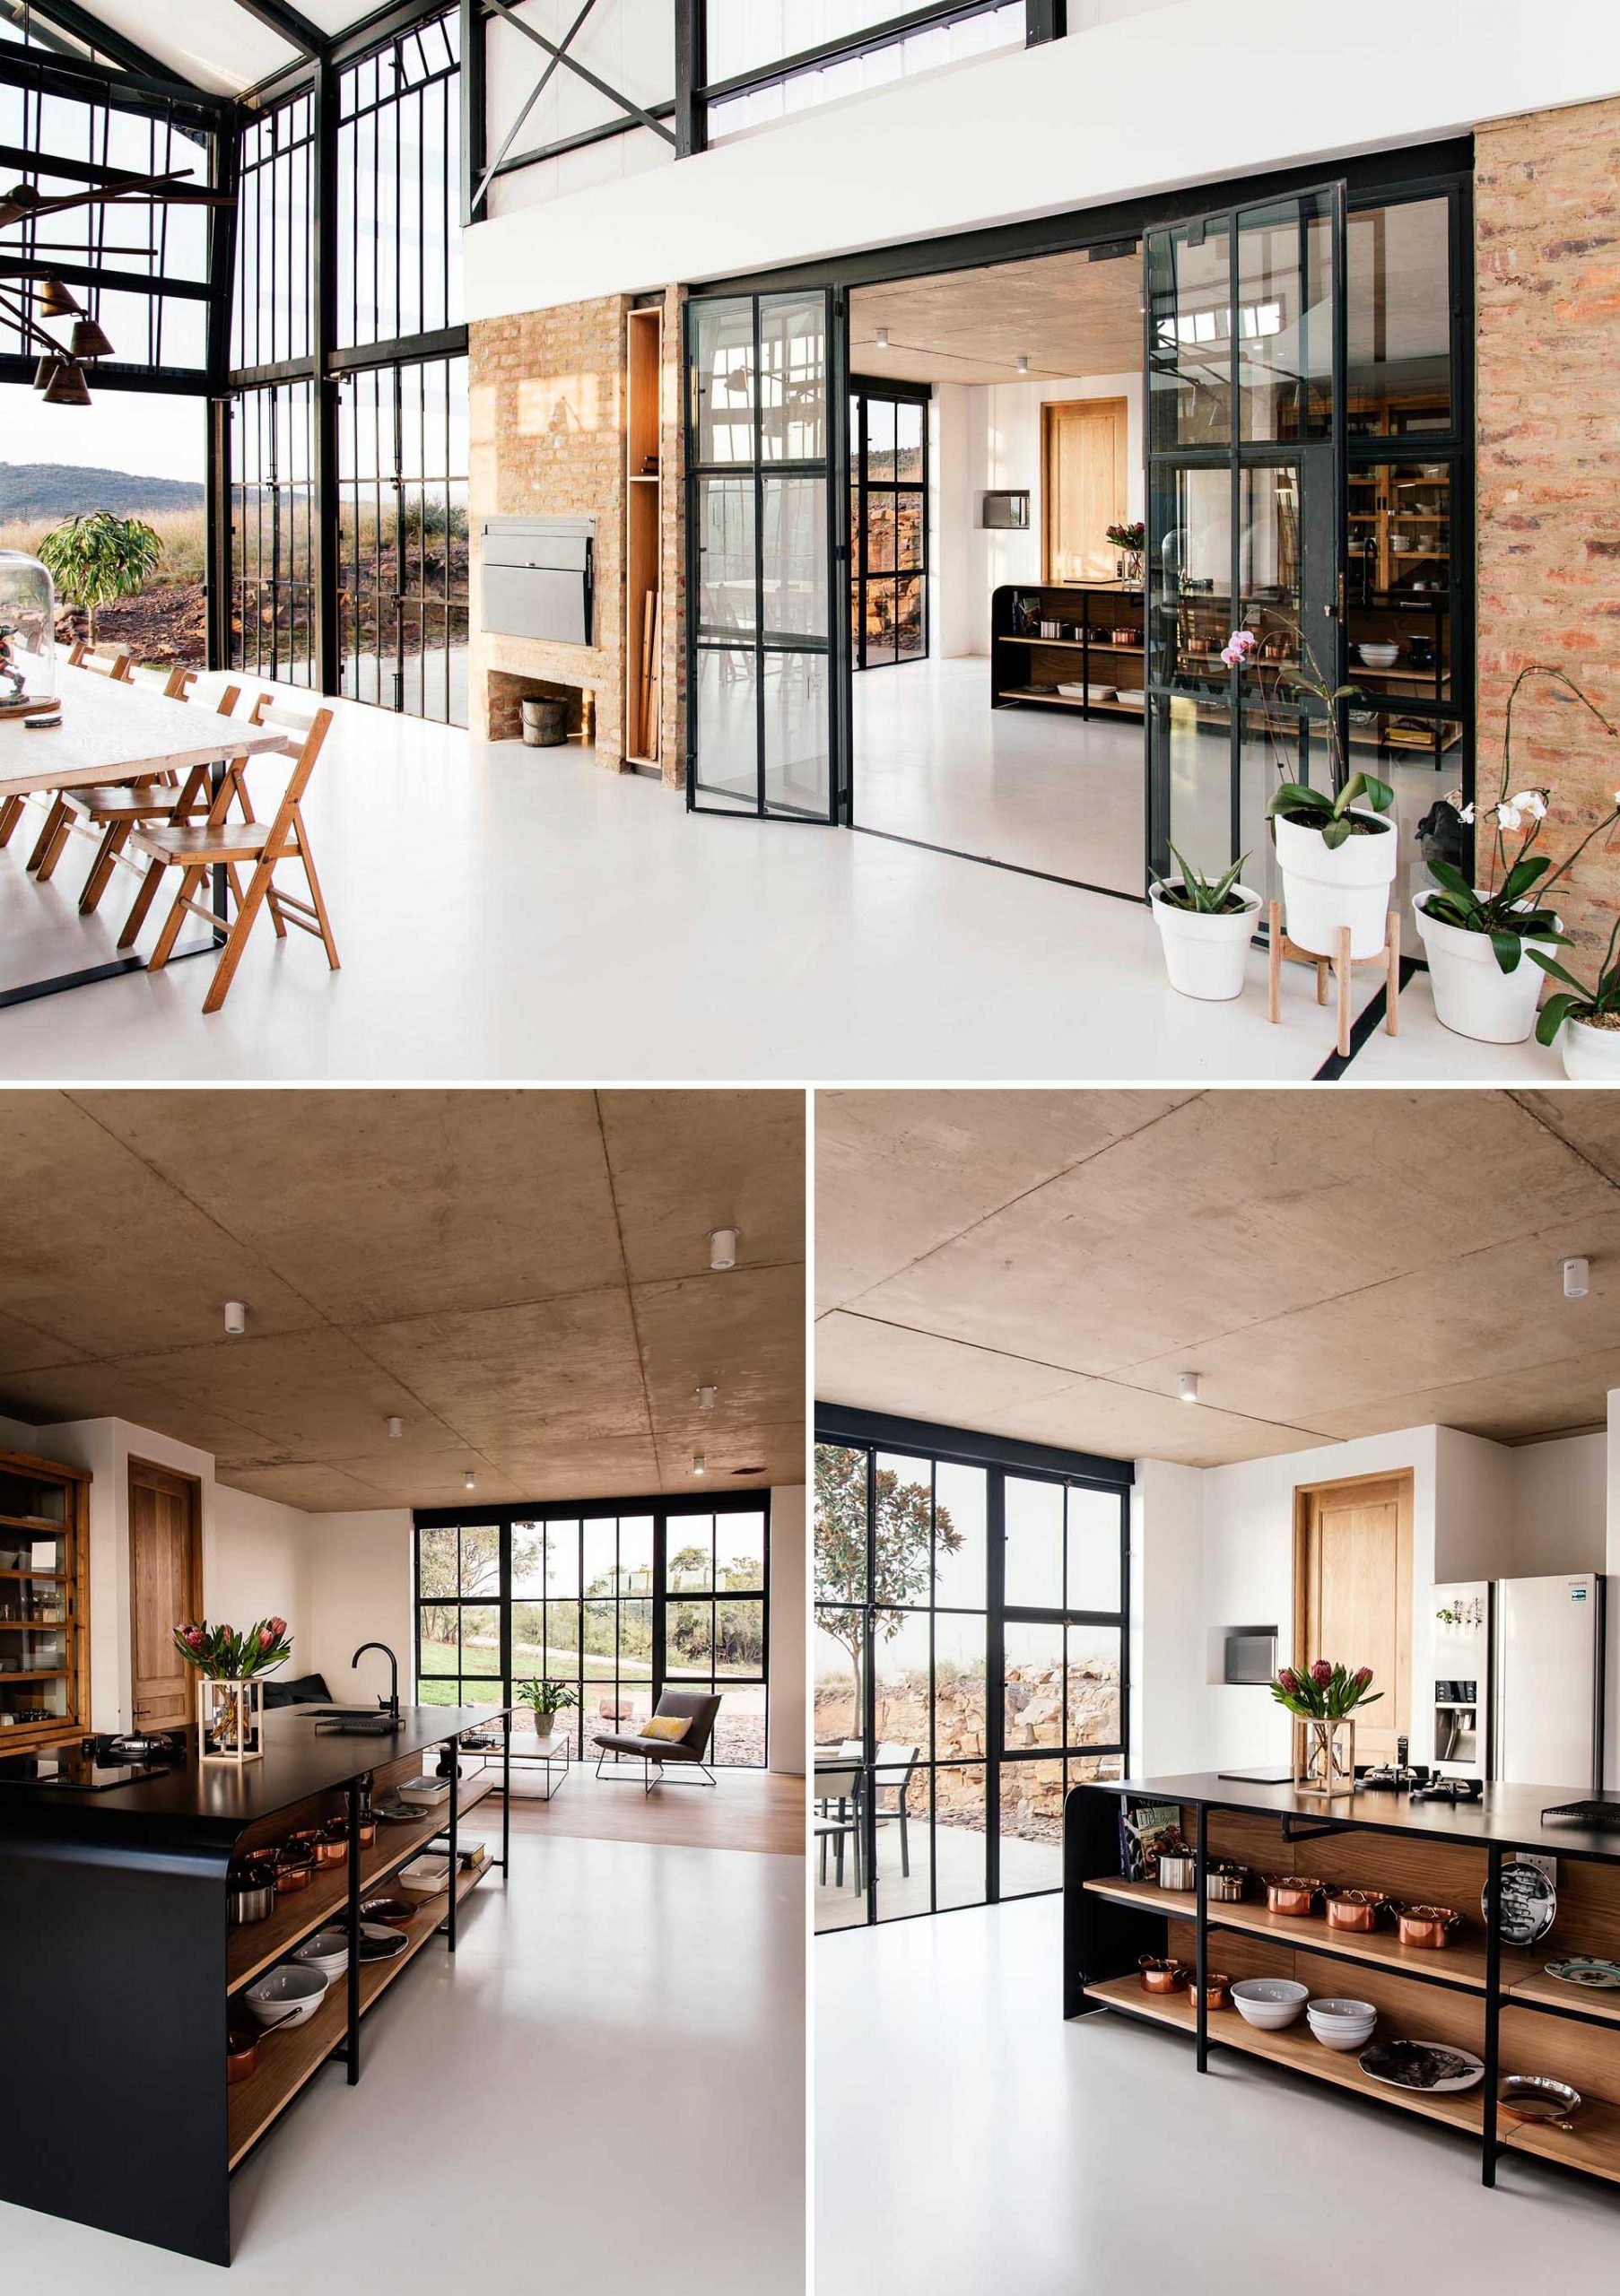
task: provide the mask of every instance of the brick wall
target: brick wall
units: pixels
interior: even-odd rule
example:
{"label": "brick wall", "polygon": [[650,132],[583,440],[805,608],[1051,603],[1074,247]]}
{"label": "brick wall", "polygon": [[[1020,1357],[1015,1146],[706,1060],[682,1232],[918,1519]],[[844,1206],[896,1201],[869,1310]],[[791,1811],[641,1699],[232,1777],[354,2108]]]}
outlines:
{"label": "brick wall", "polygon": [[491,709],[490,671],[593,692],[597,759],[605,769],[619,770],[623,758],[625,299],[614,297],[473,325],[470,330],[471,452],[469,496],[475,544],[479,518],[493,515],[583,515],[597,519],[595,644],[587,648],[481,635],[475,546],[470,670],[470,723],[475,735],[502,739],[513,731],[502,698],[513,690],[503,683]]}
{"label": "brick wall", "polygon": [[[1493,123],[1476,134],[1478,780],[1482,800],[1498,790],[1505,700],[1515,674],[1538,660],[1566,669],[1616,722],[1620,714],[1620,99]],[[1575,703],[1537,681],[1515,708],[1513,787],[1549,785],[1553,793],[1547,850],[1564,854],[1612,804],[1620,783],[1620,750]],[[1620,833],[1593,844],[1557,898],[1582,955],[1607,938],[1620,903]]]}

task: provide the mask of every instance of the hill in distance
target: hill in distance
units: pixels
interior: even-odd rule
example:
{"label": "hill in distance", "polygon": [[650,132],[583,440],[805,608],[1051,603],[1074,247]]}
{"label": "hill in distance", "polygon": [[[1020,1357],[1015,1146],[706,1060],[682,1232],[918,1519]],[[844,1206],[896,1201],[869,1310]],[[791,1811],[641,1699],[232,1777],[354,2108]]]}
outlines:
{"label": "hill in distance", "polygon": [[100,509],[121,515],[203,509],[206,491],[200,483],[130,474],[104,468],[52,464],[15,465],[0,462],[0,520],[63,519]]}

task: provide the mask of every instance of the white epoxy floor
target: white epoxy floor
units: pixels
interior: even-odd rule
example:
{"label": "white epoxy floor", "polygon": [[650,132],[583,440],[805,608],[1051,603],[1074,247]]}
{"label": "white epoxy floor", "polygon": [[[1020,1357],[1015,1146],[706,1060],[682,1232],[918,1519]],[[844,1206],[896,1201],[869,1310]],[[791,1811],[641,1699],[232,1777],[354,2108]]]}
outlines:
{"label": "white epoxy floor", "polygon": [[[1316,1008],[1310,975],[1289,969],[1283,1027],[1267,1023],[1264,960],[1252,952],[1244,998],[1215,1007],[1180,999],[1165,985],[1153,920],[1141,906],[878,838],[806,825],[688,815],[680,796],[647,779],[601,772],[579,751],[473,744],[465,735],[343,703],[305,807],[344,964],[335,976],[307,935],[255,938],[222,1013],[205,1019],[205,959],[0,1011],[0,1076],[11,1081],[540,1082],[708,1081],[1308,1081],[1333,1047],[1332,1015]],[[0,982],[85,964],[108,952],[132,893],[126,878],[89,926],[74,912],[86,859],[76,854],[43,889],[25,877],[31,816],[0,856]],[[1559,1062],[1533,1044],[1502,1053],[1445,1034],[1420,978],[1402,997],[1402,1039],[1361,1054],[1351,1079],[1557,1083]],[[253,785],[262,808],[274,788],[266,769]],[[1357,1006],[1374,994],[1371,972],[1357,977]]]}
{"label": "white epoxy floor", "polygon": [[[0,2285],[65,2296],[260,2296],[386,2290],[392,2296],[535,2290],[559,2296],[800,2296],[804,2284],[804,1867],[799,1858],[513,1833],[510,1896],[492,1875],[466,1904],[457,1955],[430,1943],[364,2022],[362,2082],[351,2091],[339,2066],[324,2068],[234,2180],[235,2258],[228,2281],[214,2267],[0,2204]],[[109,2142],[117,2133],[86,2124],[88,2140]]]}
{"label": "white epoxy floor", "polygon": [[1610,2286],[1620,2235],[1620,2194],[1516,2160],[1502,2162],[1495,2192],[1481,2188],[1477,2147],[1411,2116],[1365,2106],[1226,2051],[1198,2078],[1189,2042],[1107,2013],[1066,2024],[1061,2014],[1058,1898],[830,1937],[816,1945],[816,2296],[869,2290],[916,2296],[973,2296],[986,2288],[1050,2296],[1164,2285],[1206,2296],[1248,2296],[1313,2278],[1340,2290],[1450,2292]]}

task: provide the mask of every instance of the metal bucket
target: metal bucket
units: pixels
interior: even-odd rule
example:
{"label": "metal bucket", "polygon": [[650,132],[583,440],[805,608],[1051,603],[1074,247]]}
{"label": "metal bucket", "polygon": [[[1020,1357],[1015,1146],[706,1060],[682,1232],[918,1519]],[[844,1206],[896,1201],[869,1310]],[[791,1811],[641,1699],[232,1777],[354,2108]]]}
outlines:
{"label": "metal bucket", "polygon": [[523,743],[529,746],[555,746],[566,743],[568,704],[560,697],[532,697],[522,700],[519,705]]}

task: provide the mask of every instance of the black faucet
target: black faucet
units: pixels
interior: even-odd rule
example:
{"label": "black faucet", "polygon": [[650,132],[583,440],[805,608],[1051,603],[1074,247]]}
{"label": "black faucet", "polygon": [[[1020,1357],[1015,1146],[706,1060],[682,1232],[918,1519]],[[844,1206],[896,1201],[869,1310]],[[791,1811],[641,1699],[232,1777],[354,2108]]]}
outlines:
{"label": "black faucet", "polygon": [[360,1657],[371,1649],[380,1650],[389,1659],[391,1673],[391,1685],[387,1709],[391,1721],[397,1727],[400,1718],[398,1690],[398,1664],[396,1657],[389,1647],[379,1641],[370,1641],[358,1648],[352,1661],[352,1669],[358,1667]]}

